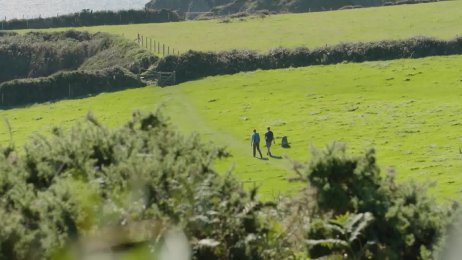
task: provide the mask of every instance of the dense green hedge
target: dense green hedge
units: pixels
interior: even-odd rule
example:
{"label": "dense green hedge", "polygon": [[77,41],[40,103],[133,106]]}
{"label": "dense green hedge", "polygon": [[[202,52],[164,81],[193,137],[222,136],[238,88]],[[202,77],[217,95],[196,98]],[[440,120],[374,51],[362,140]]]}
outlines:
{"label": "dense green hedge", "polygon": [[0,37],[6,36],[10,36],[17,35],[17,33],[13,32],[4,31],[0,31]]}
{"label": "dense green hedge", "polygon": [[99,11],[95,12],[88,10],[84,10],[78,13],[46,18],[22,19],[17,19],[1,22],[2,30],[33,29],[68,27],[78,27],[87,26],[106,25],[129,24],[174,22],[180,20],[179,16],[174,12],[166,10],[156,10],[146,9],[144,10],[124,10],[115,12],[111,11]]}
{"label": "dense green hedge", "polygon": [[96,71],[81,71],[81,70],[66,72],[59,72],[48,77],[32,79],[22,79],[5,82],[0,85],[0,102],[1,106],[6,107],[51,101],[68,98],[81,97],[91,94],[95,94],[103,92],[107,92],[129,88],[134,88],[146,85],[134,74],[125,69],[118,67],[114,67],[108,69]]}
{"label": "dense green hedge", "polygon": [[354,157],[346,155],[344,146],[335,143],[324,150],[315,152],[310,162],[301,170],[302,174],[316,191],[313,196],[317,201],[317,209],[324,218],[314,219],[307,233],[308,242],[308,252],[313,259],[333,254],[346,255],[348,259],[435,259],[438,244],[444,236],[445,228],[450,222],[451,209],[437,204],[435,200],[427,195],[427,186],[413,182],[396,183],[394,171],[385,175],[381,174],[377,164],[374,150],[368,150],[364,156]]}
{"label": "dense green hedge", "polygon": [[147,68],[158,59],[149,52],[142,48],[135,43],[122,38],[122,37],[101,33],[92,34],[87,32],[69,31],[52,33],[32,32],[22,35],[11,35],[0,38],[0,82],[22,78],[30,78],[47,76],[61,70],[73,70],[77,69],[94,70],[107,68],[113,66],[122,66],[137,74]]}
{"label": "dense green hedge", "polygon": [[418,58],[439,55],[447,55],[462,54],[462,38],[457,38],[447,41],[423,37],[417,37],[404,40],[399,40],[362,43],[345,43],[313,49],[304,48],[290,49],[279,48],[271,50],[267,53],[263,54],[247,50],[235,50],[216,53],[212,52],[204,52],[190,51],[179,56],[168,56],[160,60],[155,69],[158,72],[163,72],[176,71],[176,75],[177,83],[193,80],[208,76],[238,73],[244,71],[251,71],[259,69],[275,69],[327,64],[334,64],[342,62],[360,62],[367,61],[388,60],[404,58]]}
{"label": "dense green hedge", "polygon": [[10,34],[0,38],[0,93],[3,97],[0,104],[5,107],[21,105],[38,102],[45,102],[65,98],[78,97],[102,92],[134,87],[139,87],[145,85],[132,73],[139,74],[156,62],[158,58],[136,44],[121,37],[102,33],[91,34],[87,32],[67,31],[51,33],[33,32],[22,35]]}

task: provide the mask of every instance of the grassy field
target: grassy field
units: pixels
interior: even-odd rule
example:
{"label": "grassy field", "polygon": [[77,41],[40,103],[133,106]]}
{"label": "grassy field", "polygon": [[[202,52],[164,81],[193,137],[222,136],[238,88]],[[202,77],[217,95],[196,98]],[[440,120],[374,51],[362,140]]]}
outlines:
{"label": "grassy field", "polygon": [[[167,88],[151,87],[101,95],[87,99],[73,100],[2,111],[0,116],[9,120],[13,129],[13,139],[17,145],[21,145],[32,131],[42,132],[54,125],[68,126],[82,118],[89,109],[103,122],[113,126],[126,121],[134,109],[152,110],[160,104],[175,126],[184,133],[199,132],[206,139],[220,145],[226,145],[234,157],[226,161],[218,163],[217,168],[223,171],[234,166],[234,172],[248,185],[261,186],[262,195],[266,198],[271,198],[280,192],[294,191],[296,186],[287,184],[284,179],[292,174],[287,159],[260,160],[252,158],[249,139],[252,128],[257,128],[262,135],[266,126],[271,126],[280,143],[280,136],[287,135],[292,147],[286,150],[275,145],[273,153],[298,160],[308,160],[310,145],[320,148],[333,141],[346,142],[349,153],[358,154],[371,147],[376,148],[379,164],[383,170],[394,169],[399,180],[414,178],[420,181],[434,181],[438,184],[432,190],[440,199],[460,198],[462,179],[459,175],[462,168],[460,149],[462,145],[462,105],[460,101],[462,94],[462,56],[451,56],[420,59],[333,65],[270,71],[259,71],[228,76],[212,77]],[[2,127],[0,133],[1,143],[9,142],[8,128]]]}
{"label": "grassy field", "polygon": [[[0,118],[2,119],[0,135],[0,143],[4,145],[12,142],[16,145],[22,146],[32,134],[48,134],[54,126],[61,126],[67,128],[83,120],[89,111],[101,122],[108,126],[113,127],[121,125],[129,120],[132,112],[136,110],[147,111],[151,111],[155,110],[156,98],[153,87],[146,88],[134,89],[112,93],[106,93],[93,97],[72,100],[68,100],[54,103],[46,103],[6,110],[0,110]],[[11,134],[8,128],[8,123],[11,128]]]}
{"label": "grassy field", "polygon": [[135,40],[138,33],[162,42],[180,51],[195,50],[211,50],[215,51],[242,48],[263,51],[279,46],[288,47],[298,47],[302,46],[315,47],[347,41],[376,41],[380,40],[406,38],[418,35],[432,36],[447,39],[452,38],[462,33],[461,25],[462,21],[462,1],[446,1],[426,4],[383,7],[311,13],[274,15],[263,18],[246,18],[242,20],[234,19],[228,22],[221,20],[198,21],[158,24],[147,24],[116,26],[102,26],[82,28],[93,32],[100,31],[123,35],[131,40]]}

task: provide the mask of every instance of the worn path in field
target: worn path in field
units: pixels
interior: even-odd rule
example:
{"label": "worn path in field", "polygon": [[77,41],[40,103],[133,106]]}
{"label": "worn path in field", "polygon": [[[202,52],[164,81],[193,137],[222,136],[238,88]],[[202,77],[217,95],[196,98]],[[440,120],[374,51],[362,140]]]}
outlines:
{"label": "worn path in field", "polygon": [[[203,119],[189,99],[183,92],[181,88],[170,87],[169,92],[164,92],[160,102],[163,110],[171,119],[171,122],[182,131],[186,133],[196,132],[200,134],[206,141],[210,141],[217,146],[226,146],[232,157],[217,163],[216,168],[221,172],[231,169],[247,187],[251,187],[255,185],[259,187],[259,191],[263,198],[269,199],[273,198],[282,192],[293,191],[297,185],[285,185],[281,187],[280,182],[290,176],[289,165],[288,159],[283,158],[279,159],[269,158],[266,160],[254,159],[256,160],[248,160],[252,156],[251,152],[250,141],[246,144],[245,140],[240,140],[225,129],[213,128],[207,121]],[[251,129],[243,129],[243,131],[248,131],[250,136]],[[261,147],[262,153],[265,154],[265,147]],[[255,171],[253,170],[255,166],[260,170]],[[247,170],[252,164],[251,171]]]}

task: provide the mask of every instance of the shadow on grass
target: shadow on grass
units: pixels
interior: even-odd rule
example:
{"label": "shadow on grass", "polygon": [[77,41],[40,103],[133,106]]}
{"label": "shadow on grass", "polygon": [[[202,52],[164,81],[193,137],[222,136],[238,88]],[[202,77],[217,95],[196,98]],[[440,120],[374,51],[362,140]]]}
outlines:
{"label": "shadow on grass", "polygon": [[281,156],[274,155],[270,155],[271,158],[276,159],[283,159],[283,157]]}

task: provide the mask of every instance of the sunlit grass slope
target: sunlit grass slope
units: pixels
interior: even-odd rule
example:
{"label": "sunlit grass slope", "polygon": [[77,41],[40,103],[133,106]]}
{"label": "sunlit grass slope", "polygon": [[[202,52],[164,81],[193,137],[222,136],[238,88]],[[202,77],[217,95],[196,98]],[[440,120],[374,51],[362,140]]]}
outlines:
{"label": "sunlit grass slope", "polygon": [[[348,64],[246,73],[230,76],[214,77],[187,83],[164,90],[178,103],[192,103],[194,111],[198,114],[214,129],[210,132],[229,135],[229,139],[223,141],[235,149],[237,169],[245,180],[248,173],[254,179],[274,177],[271,173],[262,171],[264,164],[279,163],[271,158],[269,162],[252,159],[250,155],[249,137],[252,129],[257,128],[262,134],[266,126],[271,126],[278,137],[287,135],[292,145],[290,149],[275,148],[275,155],[287,154],[291,158],[302,160],[308,159],[309,146],[323,147],[333,141],[345,142],[350,153],[358,154],[371,147],[376,149],[379,163],[384,171],[394,169],[399,180],[412,178],[422,181],[435,181],[437,185],[434,191],[440,198],[459,197],[462,179],[459,175],[462,169],[460,149],[462,145],[462,63],[462,55],[414,60],[403,60],[357,64]],[[271,188],[276,189],[286,186],[283,181]],[[177,113],[190,111],[187,107]]]}
{"label": "sunlit grass slope", "polygon": [[[46,134],[50,132],[52,128],[56,126],[68,128],[83,120],[89,111],[102,123],[111,127],[115,127],[127,122],[131,117],[131,112],[136,110],[149,111],[155,111],[156,96],[154,92],[155,87],[145,87],[147,88],[132,89],[118,92],[101,94],[97,96],[73,100],[69,100],[53,103],[40,104],[7,110],[0,110],[0,119],[4,120],[0,124],[0,144],[5,145],[12,141],[15,145],[20,146],[24,144],[32,134]],[[11,128],[11,134],[8,130],[8,124]]]}
{"label": "sunlit grass slope", "polygon": [[[282,135],[288,136],[292,148],[286,150],[275,145],[273,153],[277,155],[285,155],[297,160],[308,160],[311,145],[321,148],[333,141],[345,142],[350,154],[358,154],[371,147],[376,149],[379,163],[384,172],[393,168],[399,180],[414,178],[421,181],[435,181],[438,185],[432,190],[440,198],[459,198],[462,180],[459,175],[462,168],[460,150],[462,139],[462,56],[452,56],[421,59],[334,65],[270,71],[259,71],[219,77],[212,77],[167,88],[151,87],[101,95],[87,99],[73,100],[2,111],[0,115],[9,119],[13,132],[13,139],[18,146],[24,143],[25,137],[34,131],[46,131],[52,125],[68,126],[85,115],[89,109],[104,123],[114,126],[126,121],[135,108],[151,111],[160,103],[173,124],[184,133],[199,132],[207,140],[226,146],[233,156],[230,160],[217,164],[220,171],[235,166],[234,172],[248,185],[258,185],[265,198],[271,198],[279,192],[294,191],[296,186],[286,183],[285,178],[292,175],[287,159],[260,160],[252,158],[249,138],[252,129],[257,128],[262,135],[267,125],[272,127],[279,143]],[[7,127],[2,127],[0,136],[2,143],[9,142]]]}
{"label": "sunlit grass slope", "polygon": [[302,46],[315,47],[342,42],[363,41],[376,41],[380,40],[406,38],[418,35],[432,36],[447,39],[452,38],[462,33],[462,1],[446,1],[434,3],[358,9],[310,13],[274,15],[264,18],[246,18],[242,21],[234,19],[227,23],[220,20],[179,22],[175,23],[114,26],[103,26],[82,28],[93,32],[102,31],[123,35],[131,40],[135,40],[138,33],[153,38],[181,51],[194,50],[211,50],[215,51],[242,48],[263,51],[279,46],[288,47],[297,47]]}

